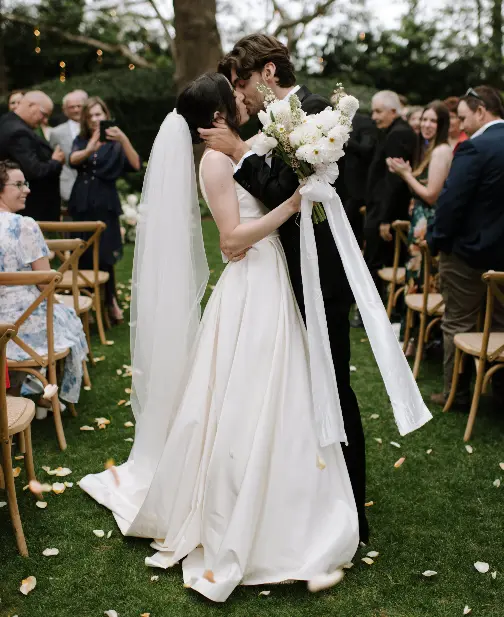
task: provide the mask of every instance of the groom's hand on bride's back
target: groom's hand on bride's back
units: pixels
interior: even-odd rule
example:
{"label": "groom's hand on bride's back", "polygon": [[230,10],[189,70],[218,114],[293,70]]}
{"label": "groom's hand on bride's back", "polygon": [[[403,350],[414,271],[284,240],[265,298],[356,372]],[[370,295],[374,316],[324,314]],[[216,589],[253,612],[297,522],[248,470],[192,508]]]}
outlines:
{"label": "groom's hand on bride's back", "polygon": [[220,244],[220,248],[222,252],[227,258],[230,261],[234,262],[242,260],[246,255],[248,251],[251,247],[249,247],[243,250],[243,249],[239,252],[231,250],[226,240],[221,239]]}
{"label": "groom's hand on bride's back", "polygon": [[235,133],[228,126],[222,119],[213,123],[215,127],[210,129],[198,128],[199,136],[205,141],[207,147],[221,152],[231,157],[237,164],[241,159],[251,148]]}

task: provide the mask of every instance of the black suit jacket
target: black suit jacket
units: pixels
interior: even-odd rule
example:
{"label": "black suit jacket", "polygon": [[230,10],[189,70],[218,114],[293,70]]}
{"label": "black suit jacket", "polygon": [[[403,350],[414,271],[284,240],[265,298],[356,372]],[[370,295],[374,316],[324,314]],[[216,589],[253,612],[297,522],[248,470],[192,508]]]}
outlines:
{"label": "black suit jacket", "polygon": [[[293,194],[299,185],[298,179],[293,170],[277,157],[273,157],[270,167],[266,161],[266,157],[253,154],[244,159],[240,168],[234,175],[235,180],[269,209],[279,206]],[[338,297],[343,312],[348,312],[351,301],[351,295],[339,254],[327,221],[314,225],[318,256],[320,277],[322,292],[325,299]],[[300,229],[297,217],[293,216],[279,228],[282,244],[286,255],[289,272],[294,292],[300,308],[304,316],[304,306],[300,260]],[[331,105],[326,99],[309,91],[306,87],[302,86],[296,93],[301,102],[302,108],[307,114],[318,113]]]}
{"label": "black suit jacket", "polygon": [[62,167],[61,163],[51,159],[53,151],[48,142],[37,135],[34,130],[13,112],[9,112],[0,118],[0,160],[10,159],[18,163],[30,185],[31,192],[26,201],[26,208],[23,212],[26,216],[30,216],[37,220],[59,220],[60,210],[60,201],[59,178]]}
{"label": "black suit jacket", "polygon": [[353,120],[350,138],[345,148],[345,156],[339,161],[340,175],[337,181],[336,186],[339,195],[344,203],[349,200],[360,205],[365,205],[368,169],[373,156],[378,137],[376,126],[371,118],[361,113],[357,112]]}
{"label": "black suit jacket", "polygon": [[462,143],[457,150],[444,188],[438,200],[434,219],[429,227],[427,237],[428,243],[433,253],[441,251],[457,255],[472,267],[478,269],[504,270],[504,122],[489,127],[479,136]]}
{"label": "black suit jacket", "polygon": [[411,198],[411,194],[407,184],[397,175],[389,172],[385,161],[389,157],[402,158],[406,161],[412,161],[414,156],[417,142],[417,136],[408,124],[402,118],[397,118],[388,129],[384,130],[380,137],[369,169],[367,186],[366,203],[366,218],[365,227],[377,229],[381,223],[391,223],[396,219],[408,219],[408,208]]}

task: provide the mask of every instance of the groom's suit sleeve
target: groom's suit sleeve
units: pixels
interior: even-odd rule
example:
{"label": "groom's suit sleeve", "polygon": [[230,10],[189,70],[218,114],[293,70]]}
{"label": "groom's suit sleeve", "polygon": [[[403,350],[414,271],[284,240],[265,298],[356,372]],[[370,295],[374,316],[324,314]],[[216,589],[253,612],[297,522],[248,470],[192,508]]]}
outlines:
{"label": "groom's suit sleeve", "polygon": [[[279,159],[275,158],[271,167],[266,161],[266,157],[253,154],[244,159],[240,168],[234,173],[234,178],[241,186],[264,204],[269,210],[277,207],[293,195],[299,185],[299,181],[294,171]],[[331,104],[325,99],[317,95],[311,94],[302,103],[303,110],[308,114],[318,113]]]}

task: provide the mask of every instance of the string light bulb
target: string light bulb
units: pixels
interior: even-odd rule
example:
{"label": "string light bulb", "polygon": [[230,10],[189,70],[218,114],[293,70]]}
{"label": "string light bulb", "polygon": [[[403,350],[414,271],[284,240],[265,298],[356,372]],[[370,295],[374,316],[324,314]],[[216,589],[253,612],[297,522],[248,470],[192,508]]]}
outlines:
{"label": "string light bulb", "polygon": [[96,53],[97,55],[97,62],[100,63],[102,62],[103,58],[103,51],[101,49],[97,49]]}
{"label": "string light bulb", "polygon": [[41,36],[40,35],[40,31],[37,27],[34,31],[34,35],[37,37]]}
{"label": "string light bulb", "polygon": [[66,66],[66,63],[63,61],[62,60],[59,64],[59,65],[63,70]]}
{"label": "string light bulb", "polygon": [[130,71],[134,70],[136,68],[134,64],[130,63],[128,67]]}
{"label": "string light bulb", "polygon": [[364,32],[360,32],[359,35],[359,39],[362,41],[364,41],[366,37],[366,33]]}
{"label": "string light bulb", "polygon": [[35,49],[35,53],[39,54],[41,52],[41,48],[40,47],[36,47]]}

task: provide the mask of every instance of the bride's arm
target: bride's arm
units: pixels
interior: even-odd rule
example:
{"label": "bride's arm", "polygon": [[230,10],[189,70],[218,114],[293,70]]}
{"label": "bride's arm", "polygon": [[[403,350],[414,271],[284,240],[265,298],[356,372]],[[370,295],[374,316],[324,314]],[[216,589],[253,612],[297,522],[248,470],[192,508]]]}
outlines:
{"label": "bride's arm", "polygon": [[228,157],[219,152],[210,152],[203,161],[202,174],[209,205],[220,233],[221,246],[224,253],[236,254],[246,249],[264,238],[274,231],[290,218],[293,214],[299,211],[301,199],[298,191],[279,206],[264,216],[256,220],[245,223],[240,223],[239,204],[233,174],[233,168]]}

